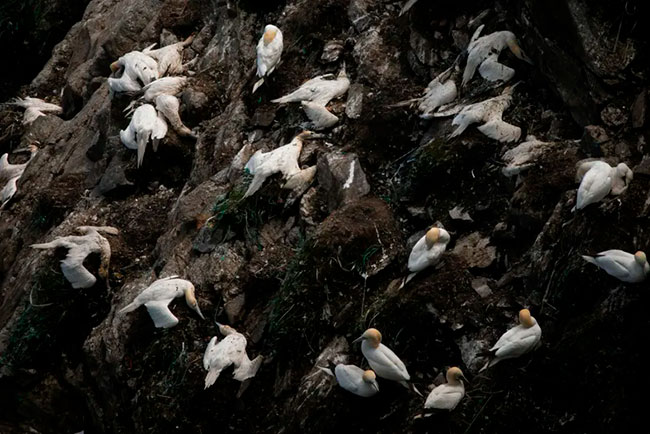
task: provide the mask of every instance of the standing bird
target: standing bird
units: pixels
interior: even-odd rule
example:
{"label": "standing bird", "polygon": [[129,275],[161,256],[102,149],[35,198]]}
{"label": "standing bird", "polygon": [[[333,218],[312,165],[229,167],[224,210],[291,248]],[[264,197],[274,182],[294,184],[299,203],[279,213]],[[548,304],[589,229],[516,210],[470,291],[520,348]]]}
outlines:
{"label": "standing bird", "polygon": [[601,252],[592,257],[583,254],[582,258],[607,272],[609,274],[624,282],[636,283],[645,280],[646,276],[650,270],[650,265],[647,260],[645,252],[637,251],[634,255],[621,250],[614,249]]}
{"label": "standing bird", "polygon": [[118,229],[108,226],[97,227],[93,226],[79,226],[76,231],[86,235],[78,236],[71,236],[59,237],[48,243],[38,244],[34,244],[29,247],[40,249],[48,249],[65,247],[68,251],[66,258],[61,261],[61,269],[65,277],[71,284],[73,288],[90,288],[96,283],[96,277],[85,268],[83,263],[87,256],[94,252],[100,254],[101,261],[98,273],[102,278],[107,279],[111,253],[110,245],[107,239],[100,234],[100,232],[112,235],[116,235],[119,233]]}
{"label": "standing bird", "polygon": [[143,160],[147,144],[151,137],[154,152],[157,151],[159,140],[165,137],[167,130],[167,124],[164,117],[161,113],[157,113],[155,108],[149,104],[144,104],[136,109],[133,114],[133,117],[126,130],[120,130],[120,139],[125,146],[130,149],[137,149],[137,168],[142,165]]}
{"label": "standing bird", "polygon": [[459,135],[470,125],[474,123],[483,123],[477,129],[486,136],[500,142],[509,142],[519,140],[521,133],[521,129],[502,120],[503,113],[510,105],[512,101],[512,92],[516,85],[507,87],[504,89],[501,95],[476,103],[465,106],[454,118],[452,122],[452,126],[457,126],[456,130],[449,135],[450,139]]}
{"label": "standing bird", "polygon": [[434,266],[439,262],[450,240],[450,234],[444,229],[435,227],[428,230],[426,234],[416,242],[410,254],[408,261],[408,268],[411,273],[405,280],[402,287],[407,283],[419,272],[429,267]]}
{"label": "standing bird", "polygon": [[159,78],[158,71],[158,64],[153,58],[139,51],[133,51],[123,55],[109,66],[114,74],[121,74],[120,78],[108,77],[108,83],[111,93],[128,92],[133,92],[138,91],[143,87]]}
{"label": "standing bird", "polygon": [[283,48],[283,35],[279,28],[270,24],[265,26],[264,33],[260,39],[256,48],[257,56],[256,60],[257,66],[257,76],[261,78],[254,84],[253,93],[264,83],[265,78],[273,72],[280,60]]}
{"label": "standing bird", "polygon": [[596,203],[600,201],[610,194],[615,195],[620,195],[627,189],[628,185],[633,179],[633,172],[626,164],[620,163],[614,168],[607,163],[602,161],[589,161],[581,164],[578,168],[576,179],[581,181],[577,194],[576,204],[572,211],[581,209],[592,203]]}
{"label": "standing bird", "polygon": [[212,338],[207,347],[203,359],[203,364],[204,368],[208,373],[205,379],[205,389],[213,385],[220,375],[221,371],[234,364],[233,378],[241,382],[246,380],[255,376],[263,360],[263,356],[259,355],[251,361],[246,352],[247,341],[245,337],[230,326],[224,325],[217,323],[220,332],[227,337],[218,342],[217,336]]}
{"label": "standing bird", "polygon": [[416,393],[420,394],[413,386],[408,383],[410,376],[404,364],[396,354],[392,350],[381,343],[382,335],[376,328],[369,328],[361,336],[352,342],[353,344],[360,341],[362,342],[361,347],[363,355],[367,360],[370,366],[378,376],[384,378],[398,382],[408,388],[413,389]]}
{"label": "standing bird", "polygon": [[7,104],[21,107],[25,109],[22,124],[27,125],[31,124],[34,120],[41,116],[44,116],[48,114],[62,114],[62,108],[58,105],[50,103],[38,98],[27,97],[23,99],[17,98]]}
{"label": "standing bird", "polygon": [[532,62],[524,53],[521,48],[515,35],[509,31],[499,31],[482,37],[478,37],[485,26],[481,24],[474,34],[466,50],[468,54],[466,66],[463,75],[462,84],[463,88],[473,77],[478,66],[480,76],[489,81],[495,81],[500,80],[505,82],[510,80],[514,75],[514,70],[498,62],[499,53],[507,46],[515,56],[520,59],[532,64]]}
{"label": "standing bird", "polygon": [[120,310],[118,314],[132,312],[142,305],[146,307],[150,316],[153,321],[156,328],[169,328],[178,324],[179,320],[173,315],[168,306],[173,299],[184,296],[186,301],[187,305],[199,315],[201,319],[205,319],[199,308],[195,295],[195,287],[190,281],[178,278],[178,276],[173,276],[157,280],[140,293],[132,302]]}
{"label": "standing bird", "polygon": [[458,367],[452,367],[447,370],[446,375],[447,383],[439,385],[432,390],[428,396],[424,405],[425,409],[453,410],[463,398],[465,394],[465,389],[464,382],[469,383],[461,371]]}
{"label": "standing bird", "polygon": [[188,46],[192,43],[194,36],[190,35],[186,40],[165,46],[154,50],[152,49],[156,44],[150,46],[143,50],[143,53],[157,61],[157,65],[158,77],[163,77],[166,75],[175,75],[183,73],[182,53],[184,48]]}
{"label": "standing bird", "polygon": [[318,367],[324,372],[335,377],[340,387],[356,395],[363,397],[369,397],[373,396],[379,392],[379,387],[376,380],[376,375],[374,371],[370,370],[364,370],[355,365],[336,364],[333,373],[331,368]]}
{"label": "standing bird", "polygon": [[254,176],[244,196],[245,197],[253,195],[262,185],[267,178],[276,173],[282,173],[283,177],[286,181],[285,187],[294,189],[299,187],[297,180],[310,177],[303,175],[308,174],[312,179],[315,172],[312,168],[301,170],[298,161],[302,148],[304,140],[322,137],[310,131],[304,131],[299,134],[288,144],[266,153],[259,150],[250,158],[245,167],[246,170]]}
{"label": "standing bird", "polygon": [[516,358],[530,351],[538,346],[540,342],[542,332],[539,325],[528,309],[522,309],[519,313],[519,320],[520,324],[510,329],[500,337],[497,342],[489,351],[493,353],[491,360],[478,372],[481,372],[505,359]]}

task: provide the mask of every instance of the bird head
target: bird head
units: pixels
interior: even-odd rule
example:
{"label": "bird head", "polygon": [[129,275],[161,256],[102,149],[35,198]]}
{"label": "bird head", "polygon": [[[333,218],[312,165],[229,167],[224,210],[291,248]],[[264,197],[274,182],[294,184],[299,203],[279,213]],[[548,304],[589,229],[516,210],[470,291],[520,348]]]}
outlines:
{"label": "bird head", "polygon": [[362,377],[363,381],[369,384],[370,384],[378,393],[379,389],[376,379],[376,375],[374,371],[372,370],[366,370],[362,375]]}
{"label": "bird head", "polygon": [[120,61],[118,60],[110,64],[110,68],[113,73],[114,73],[120,70],[121,66]]}
{"label": "bird head", "polygon": [[534,319],[531,315],[529,310],[527,309],[521,309],[519,313],[519,322],[526,327],[532,327],[535,323]]}
{"label": "bird head", "polygon": [[624,179],[626,185],[633,180],[633,173],[631,169],[624,163],[619,163],[616,169],[617,175]]}
{"label": "bird head", "polygon": [[220,333],[226,336],[231,334],[236,333],[236,330],[231,327],[227,325],[221,324],[217,322],[218,323],[216,323],[219,329]]}
{"label": "bird head", "polygon": [[279,29],[276,26],[272,25],[267,25],[264,32],[263,37],[264,44],[267,45],[273,41],[274,40]]}
{"label": "bird head", "polygon": [[638,251],[634,254],[635,260],[636,262],[642,266],[647,263],[647,261],[646,254],[642,251]]}
{"label": "bird head", "polygon": [[446,375],[447,382],[453,384],[457,383],[461,380],[466,383],[469,383],[467,379],[465,377],[462,371],[457,367],[452,367],[447,370]]}
{"label": "bird head", "polygon": [[531,59],[524,53],[520,46],[519,42],[515,36],[512,32],[506,32],[506,42],[509,48],[514,55],[518,58],[527,62],[532,65],[533,63]]}
{"label": "bird head", "polygon": [[430,229],[426,232],[425,239],[426,244],[429,249],[437,242],[440,237],[440,229],[436,227],[434,227]]}
{"label": "bird head", "polygon": [[378,330],[374,328],[370,328],[365,331],[361,336],[352,342],[353,344],[364,340],[368,340],[372,347],[377,348],[381,342],[382,336]]}
{"label": "bird head", "polygon": [[305,141],[303,140],[308,140],[317,139],[325,137],[323,134],[316,133],[312,131],[308,130],[304,130],[296,136],[299,139]]}
{"label": "bird head", "polygon": [[195,296],[195,288],[193,284],[190,284],[188,288],[185,291],[185,297],[187,305],[199,315],[203,319],[205,319],[199,308],[198,303]]}

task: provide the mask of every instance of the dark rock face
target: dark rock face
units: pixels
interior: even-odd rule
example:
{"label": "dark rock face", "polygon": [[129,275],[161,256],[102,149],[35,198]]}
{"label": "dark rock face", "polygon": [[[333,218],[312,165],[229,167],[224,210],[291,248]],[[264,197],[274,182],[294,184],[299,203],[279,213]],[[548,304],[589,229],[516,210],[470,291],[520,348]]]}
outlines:
{"label": "dark rock face", "polygon": [[[6,45],[6,21],[0,16],[2,46],[38,53],[56,44],[42,71],[17,66],[32,82],[17,93],[57,100],[64,108],[62,116],[44,116],[23,127],[22,114],[9,108],[0,112],[0,154],[34,143],[40,148],[18,183],[18,192],[0,215],[0,432],[208,432],[217,429],[243,433],[410,432],[490,433],[523,431],[576,433],[626,432],[637,426],[643,401],[632,398],[643,385],[635,381],[644,371],[643,345],[650,337],[645,284],[624,284],[583,261],[580,256],[609,249],[647,250],[650,178],[647,116],[648,38],[641,21],[647,6],[643,1],[594,1],[410,2],[410,11],[400,16],[402,3],[379,0],[269,1],[97,0],[86,2],[22,2],[9,1],[0,11],[31,6],[40,20]],[[544,142],[554,142],[516,176],[503,176],[501,155],[518,145],[490,141],[472,126],[452,141],[449,117],[423,122],[412,108],[394,103],[419,97],[429,81],[454,63],[480,24],[487,32],[513,30],[535,65],[524,64],[505,49],[499,60],[515,69],[519,84],[504,119]],[[158,42],[182,40],[194,33],[183,60],[197,59],[181,98],[180,118],[199,136],[194,140],[169,133],[155,153],[148,149],[142,168],[118,139],[129,97],[110,98],[106,82],[110,63],[123,54]],[[327,106],[340,120],[325,136],[305,143],[299,161],[300,168],[317,167],[313,182],[298,193],[285,190],[279,176],[271,176],[254,196],[242,198],[252,178],[243,168],[256,149],[270,150],[287,143],[303,129],[305,118],[299,104],[279,106],[270,102],[315,76],[340,71],[344,64],[351,84],[348,94]],[[460,366],[471,382],[467,396],[451,414],[419,419],[425,401],[396,383],[379,379],[381,394],[365,400],[344,391],[317,368],[331,361],[367,365],[353,340],[368,327],[380,328],[384,342],[404,361],[417,388],[426,394],[450,366]],[[108,279],[84,290],[73,290],[60,273],[64,250],[43,254],[28,247],[72,232],[79,225],[114,225],[121,233],[110,237],[112,256]],[[212,388],[204,390],[203,352],[217,331],[213,321],[230,324],[248,337],[248,354],[266,359],[255,378],[242,388],[226,369]],[[177,298],[170,306],[180,324],[168,330],[155,329],[144,307],[127,314],[116,313],[156,278],[176,274],[193,282],[205,322]],[[576,163],[588,157],[626,163],[636,173],[626,192],[574,213]],[[511,326],[520,308],[528,307],[543,329],[541,348],[519,359],[505,361],[478,376],[488,348]],[[452,236],[440,265],[421,272],[400,290],[411,246],[434,223],[445,228]],[[255,47],[265,24],[276,23],[284,33],[283,61],[253,96]],[[472,103],[501,92],[477,77],[460,95]],[[96,274],[100,259],[91,254],[85,265]]]}

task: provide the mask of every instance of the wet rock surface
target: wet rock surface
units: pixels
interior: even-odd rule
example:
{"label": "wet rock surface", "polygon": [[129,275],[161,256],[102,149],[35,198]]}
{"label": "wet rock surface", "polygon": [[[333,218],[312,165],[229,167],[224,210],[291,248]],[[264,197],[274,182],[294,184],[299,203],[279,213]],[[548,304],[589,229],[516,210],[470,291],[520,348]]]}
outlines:
{"label": "wet rock surface", "polygon": [[[94,0],[76,6],[76,25],[68,21],[48,59],[41,56],[42,71],[30,71],[31,83],[4,97],[36,95],[63,105],[64,115],[42,117],[25,127],[21,113],[6,106],[0,114],[0,155],[34,143],[40,149],[23,174],[16,195],[0,215],[0,432],[46,432],[208,432],[216,429],[239,433],[412,432],[492,433],[517,431],[587,433],[631,431],[642,417],[638,378],[646,370],[642,343],[650,339],[646,284],[624,284],[583,261],[580,255],[610,249],[647,250],[650,181],[647,110],[648,38],[640,20],[648,6],[639,1],[587,2],[574,0],[434,3],[418,0],[400,17],[403,2],[362,0],[288,1],[198,1]],[[450,67],[480,23],[489,31],[513,30],[534,64],[527,65],[504,51],[499,60],[516,70],[518,86],[506,119],[522,128],[522,140],[504,146],[472,128],[450,141],[450,117],[423,121],[412,107],[391,104],[420,97],[429,80]],[[181,100],[180,118],[199,136],[196,141],[170,134],[138,169],[134,155],[118,141],[128,98],[110,98],[106,83],[111,63],[122,54],[162,41],[182,40],[194,33],[184,61],[198,57]],[[255,150],[281,147],[302,130],[305,119],[299,104],[280,106],[269,102],[319,74],[337,73],[344,64],[352,85],[347,96],[328,105],[340,121],[304,147],[298,165],[317,168],[313,183],[298,194],[284,189],[279,175],[271,176],[254,196],[242,198],[252,178],[243,168]],[[465,398],[451,414],[416,419],[425,401],[400,385],[379,379],[381,393],[369,400],[350,395],[317,368],[331,361],[367,366],[354,339],[368,327],[381,329],[383,341],[403,359],[417,388],[426,393],[449,366],[460,366],[470,381]],[[121,231],[110,239],[112,255],[108,278],[85,290],[72,290],[59,269],[64,250],[43,254],[28,246],[69,234],[79,225],[111,225]],[[214,321],[228,323],[247,336],[249,356],[264,355],[264,363],[238,399],[240,384],[227,369],[210,389],[204,390],[203,352],[211,337],[218,334]],[[180,324],[168,330],[155,329],[145,307],[127,314],[116,313],[155,279],[176,274],[193,282],[205,322],[178,299],[170,305]],[[627,163],[636,173],[626,192],[574,213],[576,163],[589,157]],[[503,362],[478,375],[491,345],[511,326],[520,308],[528,307],[543,329],[542,346],[528,356]],[[400,290],[411,246],[433,224],[446,228],[452,238],[439,265],[421,272]],[[283,61],[253,96],[255,45],[267,23],[277,24],[284,33]],[[475,77],[462,97],[485,99],[501,93]],[[549,144],[532,150],[517,148],[527,135]],[[56,17],[73,6],[49,2]],[[91,254],[85,264],[95,274],[101,261]],[[49,34],[49,27],[35,27],[35,34]],[[23,49],[32,52],[33,37]]]}

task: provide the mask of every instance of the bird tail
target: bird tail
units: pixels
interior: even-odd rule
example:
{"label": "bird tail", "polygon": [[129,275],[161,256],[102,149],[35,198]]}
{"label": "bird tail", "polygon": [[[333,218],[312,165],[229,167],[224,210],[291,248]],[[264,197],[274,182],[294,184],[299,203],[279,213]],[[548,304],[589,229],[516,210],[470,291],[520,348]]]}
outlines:
{"label": "bird tail", "polygon": [[480,373],[495,365],[502,359],[492,356],[486,363],[479,371],[479,373]]}
{"label": "bird tail", "polygon": [[595,265],[597,265],[596,261],[595,261],[594,257],[586,255],[581,255],[584,260]]}
{"label": "bird tail", "polygon": [[323,372],[327,374],[327,375],[334,376],[334,374],[332,370],[330,368],[326,367],[317,366],[318,369]]}
{"label": "bird tail", "polygon": [[412,382],[408,382],[404,380],[399,382],[403,386],[417,394],[418,396],[423,397],[422,393],[418,390]]}
{"label": "bird tail", "polygon": [[135,310],[139,307],[139,304],[138,304],[134,301],[118,311],[118,314],[122,314],[134,311]]}
{"label": "bird tail", "polygon": [[147,143],[149,139],[150,132],[143,134],[138,134],[137,141],[138,148],[137,151],[137,168],[141,167],[146,149]]}
{"label": "bird tail", "polygon": [[206,389],[213,385],[215,383],[219,376],[221,371],[218,369],[211,369],[206,376],[204,389]]}
{"label": "bird tail", "polygon": [[255,83],[253,88],[252,93],[255,93],[258,88],[264,83],[264,77],[262,77]]}
{"label": "bird tail", "polygon": [[407,276],[404,279],[399,289],[401,289],[409,282],[414,278],[417,273],[418,272],[415,272],[411,273]]}
{"label": "bird tail", "polygon": [[253,179],[250,184],[249,187],[244,195],[244,198],[248,197],[252,195],[260,189],[266,178],[262,176],[254,176]]}
{"label": "bird tail", "polygon": [[460,117],[456,117],[452,122],[452,126],[457,126],[457,129],[450,134],[449,138],[452,138],[457,136],[463,133],[469,124],[467,123],[462,115]]}

